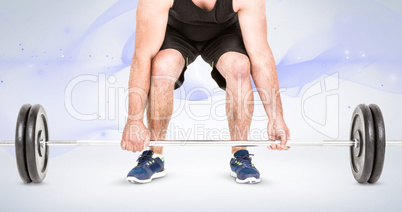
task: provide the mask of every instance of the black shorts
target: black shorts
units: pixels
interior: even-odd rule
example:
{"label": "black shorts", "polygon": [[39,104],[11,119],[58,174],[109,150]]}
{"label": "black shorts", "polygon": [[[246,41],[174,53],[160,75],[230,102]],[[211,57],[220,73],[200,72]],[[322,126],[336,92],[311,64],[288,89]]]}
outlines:
{"label": "black shorts", "polygon": [[174,49],[179,51],[184,57],[186,64],[182,72],[175,85],[175,89],[179,88],[184,83],[184,74],[187,67],[190,64],[200,55],[204,61],[211,65],[213,69],[211,73],[212,78],[215,80],[219,87],[225,90],[226,88],[226,82],[223,76],[218,71],[215,66],[219,59],[224,53],[232,51],[244,54],[248,56],[244,45],[239,22],[229,27],[220,34],[209,40],[201,42],[198,42],[190,40],[185,37],[168,25],[164,41],[160,50],[169,49]]}

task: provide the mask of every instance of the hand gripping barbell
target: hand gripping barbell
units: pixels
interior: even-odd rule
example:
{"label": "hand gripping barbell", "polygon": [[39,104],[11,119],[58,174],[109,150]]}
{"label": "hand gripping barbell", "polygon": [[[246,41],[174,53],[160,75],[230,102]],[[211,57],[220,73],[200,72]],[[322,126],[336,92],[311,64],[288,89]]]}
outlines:
{"label": "hand gripping barbell", "polygon": [[[376,105],[366,105],[362,104],[357,107],[353,113],[349,140],[300,141],[289,141],[287,145],[292,146],[350,146],[350,151],[351,167],[354,178],[360,183],[374,183],[378,181],[382,172],[384,161],[386,145],[402,145],[402,141],[386,141],[384,120],[380,108]],[[40,105],[33,105],[25,104],[21,108],[17,119],[15,141],[0,141],[0,146],[15,146],[16,158],[18,171],[21,178],[24,183],[41,183],[46,176],[49,158],[49,146],[105,146],[120,145],[120,140],[50,140],[47,117],[44,108]],[[151,141],[149,146],[245,146],[249,147],[264,146],[268,146],[279,143],[279,141],[216,141],[210,140],[206,141],[187,140],[183,141]]]}

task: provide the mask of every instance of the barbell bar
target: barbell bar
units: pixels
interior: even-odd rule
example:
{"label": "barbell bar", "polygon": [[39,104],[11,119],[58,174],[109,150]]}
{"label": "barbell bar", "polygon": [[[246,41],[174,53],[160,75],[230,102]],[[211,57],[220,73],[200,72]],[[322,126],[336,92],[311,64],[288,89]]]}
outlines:
{"label": "barbell bar", "polygon": [[[269,146],[275,144],[280,144],[280,141],[238,141],[226,140],[228,141],[220,140],[164,140],[162,141],[151,141],[149,146],[152,147],[175,146],[235,146],[254,147]],[[56,146],[72,146],[70,147],[79,146],[116,146],[120,145],[121,140],[51,140],[53,141],[40,142],[41,145]],[[345,140],[343,141],[331,141],[302,141],[292,142],[288,141],[286,146],[351,146],[358,145],[358,142]],[[11,147],[15,146],[15,141],[10,140],[8,141],[0,141],[0,146],[7,147]]]}
{"label": "barbell bar", "polygon": [[[381,175],[384,162],[386,146],[402,146],[402,141],[398,140],[386,141],[384,120],[380,108],[374,104],[368,105],[362,104],[357,106],[353,113],[349,140],[330,140],[314,141],[310,140],[302,141],[288,141],[286,146],[345,146],[350,148],[351,167],[354,178],[360,183],[374,183],[378,181]],[[41,105],[34,105],[26,104],[21,107],[17,120],[15,141],[4,140],[0,141],[0,147],[15,146],[17,166],[21,178],[24,183],[41,183],[44,179],[47,172],[49,156],[49,146],[116,146],[120,145],[121,140],[50,140],[46,113],[44,109]],[[269,146],[273,144],[279,144],[281,141],[234,141],[212,140],[201,141],[199,140],[170,140],[168,141],[151,141],[149,146],[243,146],[250,147]]]}
{"label": "barbell bar", "polygon": [[[265,147],[276,144],[280,144],[282,141],[274,141],[254,140],[244,141],[222,140],[163,140],[159,141],[151,141],[149,147],[180,146],[228,146],[251,147]],[[122,140],[51,140],[44,142],[38,142],[42,145],[46,145],[56,147],[82,147],[105,146],[120,146]],[[328,146],[351,147],[356,147],[359,145],[359,141],[345,140],[319,140],[311,141],[313,140],[306,141],[298,140],[296,141],[288,141],[286,146]],[[0,147],[15,147],[15,140],[0,140]],[[389,140],[385,142],[387,146],[402,146],[402,141],[396,140]]]}

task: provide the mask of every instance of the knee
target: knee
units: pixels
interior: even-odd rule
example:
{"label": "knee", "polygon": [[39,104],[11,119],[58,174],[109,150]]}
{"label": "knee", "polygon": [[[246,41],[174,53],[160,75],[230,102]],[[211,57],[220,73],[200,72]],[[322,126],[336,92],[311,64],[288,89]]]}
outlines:
{"label": "knee", "polygon": [[234,81],[245,79],[249,79],[250,77],[250,62],[249,58],[245,55],[237,53],[227,58],[226,63],[226,80],[236,80]]}
{"label": "knee", "polygon": [[181,66],[181,55],[177,55],[177,53],[164,50],[165,51],[161,51],[153,58],[152,63],[152,76],[173,76]]}
{"label": "knee", "polygon": [[151,81],[153,86],[162,87],[170,87],[174,85],[178,77],[177,74],[181,72],[179,69],[181,69],[182,61],[180,61],[181,57],[181,55],[177,55],[168,51],[161,51],[153,58],[151,66],[151,73],[152,81]]}

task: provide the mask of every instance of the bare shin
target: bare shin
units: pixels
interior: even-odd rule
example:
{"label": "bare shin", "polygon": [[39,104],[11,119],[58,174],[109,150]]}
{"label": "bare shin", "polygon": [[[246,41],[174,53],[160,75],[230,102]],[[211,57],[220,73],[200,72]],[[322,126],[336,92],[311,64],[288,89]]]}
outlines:
{"label": "bare shin", "polygon": [[[248,140],[248,136],[254,108],[254,98],[252,90],[250,74],[250,63],[247,56],[237,53],[230,52],[223,55],[217,64],[217,68],[225,78],[226,82],[226,110],[231,138],[231,140]],[[232,147],[232,154],[239,150],[246,149],[246,147]]]}
{"label": "bare shin", "polygon": [[[148,128],[151,133],[150,141],[160,140],[165,140],[168,126],[173,112],[173,95],[175,82],[179,77],[184,66],[184,60],[179,52],[172,50],[163,50],[154,59],[152,63],[152,73],[150,89],[148,100],[147,115]],[[163,154],[163,147],[149,147],[157,154]]]}

